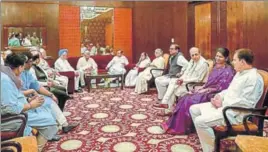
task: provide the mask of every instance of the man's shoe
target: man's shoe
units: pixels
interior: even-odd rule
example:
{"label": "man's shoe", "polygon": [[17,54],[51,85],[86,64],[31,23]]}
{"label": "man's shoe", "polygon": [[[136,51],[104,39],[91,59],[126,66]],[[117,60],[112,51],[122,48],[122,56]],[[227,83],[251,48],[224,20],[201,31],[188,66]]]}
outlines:
{"label": "man's shoe", "polygon": [[78,126],[78,123],[75,123],[71,124],[67,125],[69,126],[63,127],[62,126],[62,131],[63,133],[67,133]]}
{"label": "man's shoe", "polygon": [[168,108],[168,104],[155,104],[152,106],[159,108],[169,109]]}
{"label": "man's shoe", "polygon": [[62,138],[60,137],[62,136],[56,135],[50,140],[49,141],[49,142],[58,141]]}

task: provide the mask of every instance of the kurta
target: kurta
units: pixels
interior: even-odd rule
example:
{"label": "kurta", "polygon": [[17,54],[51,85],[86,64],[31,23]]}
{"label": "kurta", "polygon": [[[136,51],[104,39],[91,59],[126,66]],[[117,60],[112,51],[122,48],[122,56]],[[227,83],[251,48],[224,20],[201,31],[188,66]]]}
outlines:
{"label": "kurta", "polygon": [[57,76],[59,75],[56,75],[56,70],[52,68],[48,65],[47,61],[41,58],[40,57],[40,61],[38,65],[36,66],[38,66],[45,72],[49,79],[53,79],[54,82],[58,84],[56,85],[63,87],[67,90],[68,90],[68,77],[61,75]]}
{"label": "kurta", "polygon": [[1,65],[4,65],[4,62],[3,55],[1,55]]}
{"label": "kurta", "polygon": [[[135,92],[139,94],[146,92],[147,92],[148,88],[147,80],[148,82],[152,77],[151,72],[150,74],[151,69],[164,69],[165,65],[165,61],[163,57],[161,56],[156,58],[155,58],[149,66],[143,72],[139,73],[139,74],[136,81]],[[162,71],[153,71],[152,70],[154,77],[158,77],[158,76],[162,75]]]}
{"label": "kurta", "polygon": [[127,75],[126,74],[125,82],[125,86],[135,86],[138,74],[139,67],[140,68],[145,68],[149,66],[151,61],[149,57],[147,57],[147,58],[137,63],[136,67],[135,67],[129,71]]}
{"label": "kurta", "polygon": [[[60,72],[65,72],[70,71],[77,72],[81,73],[79,71],[75,71],[73,67],[72,67],[68,61],[69,60],[61,59],[63,58],[58,58],[55,63],[54,66],[55,64],[55,69]],[[78,90],[79,87],[80,73],[79,76],[75,76],[75,90]]]}
{"label": "kurta", "polygon": [[[213,151],[213,148],[215,139],[215,135],[212,127],[219,125],[225,125],[222,111],[224,107],[229,106],[235,106],[242,107],[251,108],[255,107],[261,96],[263,92],[264,83],[262,78],[255,68],[250,69],[241,71],[242,72],[237,72],[228,88],[217,95],[222,98],[222,107],[218,108],[211,104],[211,102],[204,103],[192,105],[190,108],[190,113],[193,120],[196,131],[202,146],[203,151]],[[237,124],[242,122],[242,120],[246,113],[238,112],[231,110],[227,110],[227,116],[231,124]]]}
{"label": "kurta", "polygon": [[124,56],[122,55],[121,57],[115,56],[114,56],[112,60],[108,63],[107,68],[109,68],[108,73],[109,74],[111,75],[116,74],[125,74],[126,72],[125,66],[129,64],[128,59]]}
{"label": "kurta", "polygon": [[[85,85],[85,81],[84,79],[85,73],[88,73],[92,75],[97,75],[98,69],[98,67],[96,63],[93,58],[89,58],[87,61],[85,57],[81,57],[78,61],[77,66],[77,70],[79,70],[80,74],[80,81],[81,85]],[[91,71],[87,71],[87,68],[92,68]]]}
{"label": "kurta", "polygon": [[[34,78],[31,72],[29,71],[31,70],[25,70],[21,73],[20,77],[22,81],[22,85],[23,83],[21,90],[24,91],[31,89],[33,89],[37,91],[40,90],[41,85],[40,87],[39,83],[36,78]],[[44,104],[41,106],[46,106],[50,108],[52,102],[54,102],[51,97],[43,96],[45,100]]]}
{"label": "kurta", "polygon": [[15,37],[8,40],[8,46],[21,46],[20,43],[19,39]]}
{"label": "kurta", "polygon": [[[28,103],[25,98],[21,91],[17,88],[15,84],[5,73],[1,72],[1,101],[2,105],[10,106],[13,110],[13,112],[18,114],[22,112],[24,105]],[[30,135],[31,131],[31,127],[44,127],[53,125],[57,125],[55,120],[51,114],[51,111],[49,107],[45,106],[42,106],[35,109],[32,109],[25,112],[28,114],[28,118],[26,127],[24,131],[24,135]],[[51,130],[51,136],[52,136],[56,134],[57,130]]]}
{"label": "kurta", "polygon": [[[234,76],[233,80],[230,85],[227,89],[219,93],[223,101],[222,102],[222,107],[217,109],[218,108],[212,107],[210,102],[202,105],[203,108],[201,110],[202,115],[211,116],[213,116],[213,119],[223,119],[222,111],[224,107],[229,106],[237,106],[251,108],[255,107],[255,106],[259,100],[263,92],[264,83],[262,78],[255,68],[249,70],[245,70],[241,72],[239,72]],[[230,111],[229,113],[228,111],[228,118],[232,118],[234,119],[229,119],[232,124],[241,123],[244,115],[237,112]]]}
{"label": "kurta", "polygon": [[221,91],[227,88],[232,80],[234,75],[234,71],[232,67],[228,65],[222,68],[216,68],[215,66],[209,76],[208,80],[204,86],[199,90],[198,91],[194,91],[192,94],[188,94],[179,99],[175,109],[174,110],[172,116],[167,120],[169,121],[162,123],[162,127],[167,133],[174,134],[184,134],[192,132],[193,128],[192,129],[193,125],[192,120],[190,116],[189,109],[191,105],[210,101],[210,100],[216,93]]}
{"label": "kurta", "polygon": [[31,37],[31,42],[32,46],[39,46],[40,45],[40,41],[38,37]]}
{"label": "kurta", "polygon": [[[180,97],[187,93],[186,84],[189,82],[201,82],[207,74],[209,69],[208,66],[208,64],[205,59],[201,56],[199,60],[196,62],[195,62],[192,60],[191,59],[187,67],[187,68],[183,74],[180,78],[171,78],[170,83],[169,81],[168,87],[162,101],[163,104],[168,104],[170,108],[174,104],[175,98],[176,96]],[[179,79],[183,80],[183,82],[180,86],[177,84],[177,80],[179,80]]]}

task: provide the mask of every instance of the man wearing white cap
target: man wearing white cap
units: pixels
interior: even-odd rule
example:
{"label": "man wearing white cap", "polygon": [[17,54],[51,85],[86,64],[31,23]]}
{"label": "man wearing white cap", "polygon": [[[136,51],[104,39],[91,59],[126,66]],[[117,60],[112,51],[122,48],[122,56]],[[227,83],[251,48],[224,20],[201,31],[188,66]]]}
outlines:
{"label": "man wearing white cap", "polygon": [[79,90],[79,82],[80,76],[79,71],[75,71],[73,67],[70,64],[67,59],[67,54],[68,50],[66,49],[61,49],[58,54],[59,56],[59,57],[56,61],[54,65],[55,65],[55,69],[60,72],[62,72],[73,71],[75,74],[75,91],[77,92],[81,92],[81,90]]}

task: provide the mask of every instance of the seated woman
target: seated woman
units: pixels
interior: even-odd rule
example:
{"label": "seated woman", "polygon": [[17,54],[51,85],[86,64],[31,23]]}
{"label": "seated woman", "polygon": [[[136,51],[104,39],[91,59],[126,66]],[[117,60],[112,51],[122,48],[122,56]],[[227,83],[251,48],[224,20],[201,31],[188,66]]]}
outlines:
{"label": "seated woman", "polygon": [[129,71],[125,79],[125,86],[129,86],[130,87],[135,86],[138,74],[140,68],[144,68],[148,67],[151,61],[150,58],[149,58],[147,53],[144,52],[142,53],[141,54],[139,61],[133,69]]}
{"label": "seated woman", "polygon": [[[150,72],[151,69],[164,69],[165,63],[165,61],[163,57],[162,58],[163,52],[160,48],[159,48],[155,50],[155,55],[156,57],[148,67],[142,72],[138,75],[135,88],[135,92],[139,94],[146,92],[147,92],[148,87],[147,81],[151,79],[152,77],[151,73]],[[162,73],[162,71],[153,71],[154,77],[160,76]]]}
{"label": "seated woman", "polygon": [[209,76],[208,80],[205,85],[201,88],[193,91],[187,94],[178,100],[178,102],[171,116],[168,120],[168,121],[163,123],[161,126],[166,132],[166,133],[173,134],[186,134],[192,132],[193,125],[192,122],[190,114],[189,109],[191,105],[197,104],[205,102],[209,102],[210,100],[216,93],[228,88],[229,85],[232,80],[234,75],[234,71],[229,61],[229,50],[225,48],[219,48],[218,47],[217,52],[215,59],[215,64],[212,71]]}
{"label": "seated woman", "polygon": [[41,106],[44,102],[44,98],[40,96],[36,96],[27,102],[26,98],[24,96],[20,90],[22,84],[19,78],[20,74],[24,69],[24,65],[26,61],[25,56],[18,54],[12,54],[7,57],[5,62],[7,66],[1,66],[0,70],[1,72],[1,105],[6,107],[10,107],[14,113],[18,114],[24,112],[28,114],[28,119],[26,127],[24,131],[24,135],[26,136],[31,134],[31,127],[37,129],[39,133],[37,137],[38,149],[40,152],[48,140],[51,140],[57,133],[58,129],[56,125],[56,121],[52,115],[51,109],[45,106]]}

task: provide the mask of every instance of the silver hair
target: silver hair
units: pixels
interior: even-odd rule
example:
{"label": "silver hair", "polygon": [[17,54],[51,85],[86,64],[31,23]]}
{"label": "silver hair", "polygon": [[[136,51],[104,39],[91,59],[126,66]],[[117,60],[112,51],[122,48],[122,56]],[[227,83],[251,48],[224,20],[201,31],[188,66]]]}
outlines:
{"label": "silver hair", "polygon": [[32,49],[31,47],[29,51],[31,52],[34,51],[38,51],[39,53],[40,49],[39,47],[32,47]]}

